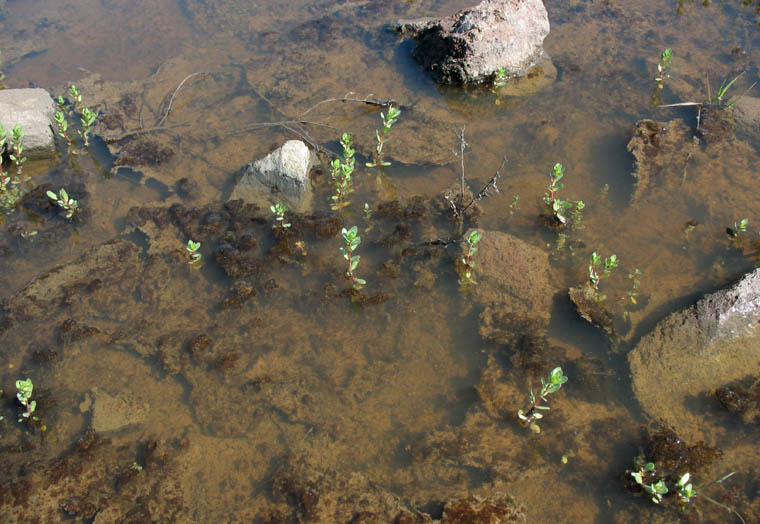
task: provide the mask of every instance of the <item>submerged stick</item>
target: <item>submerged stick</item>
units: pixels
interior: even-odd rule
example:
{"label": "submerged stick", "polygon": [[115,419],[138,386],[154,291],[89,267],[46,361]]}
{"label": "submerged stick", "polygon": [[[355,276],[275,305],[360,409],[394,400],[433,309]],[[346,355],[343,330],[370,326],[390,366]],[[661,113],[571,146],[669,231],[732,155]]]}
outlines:
{"label": "submerged stick", "polygon": [[155,127],[161,127],[168,117],[172,107],[174,101],[177,95],[185,83],[190,79],[196,76],[200,75],[204,75],[211,74],[210,72],[196,72],[188,75],[182,80],[173,93],[170,99],[169,103],[165,112],[163,116],[157,123]]}

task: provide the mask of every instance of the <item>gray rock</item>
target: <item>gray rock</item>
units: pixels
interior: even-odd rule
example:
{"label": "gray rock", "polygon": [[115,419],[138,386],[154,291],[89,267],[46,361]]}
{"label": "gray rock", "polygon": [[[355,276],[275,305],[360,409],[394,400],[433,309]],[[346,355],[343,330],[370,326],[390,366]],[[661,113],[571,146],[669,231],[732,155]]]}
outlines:
{"label": "gray rock", "polygon": [[248,202],[262,204],[269,202],[283,202],[287,208],[300,211],[306,209],[310,205],[312,193],[309,173],[316,157],[303,142],[298,140],[291,140],[265,157],[248,164],[243,169],[242,177],[233,190],[230,199],[242,199]]}
{"label": "gray rock", "polygon": [[707,295],[692,306],[672,314],[660,322],[652,332],[644,336],[628,357],[633,381],[633,391],[645,411],[655,419],[662,419],[684,438],[690,440],[713,437],[718,429],[712,429],[694,401],[700,396],[713,394],[714,390],[726,384],[759,373],[760,364],[760,269],[756,269],[730,288]]}
{"label": "gray rock", "polygon": [[27,88],[25,89],[12,89],[0,90],[0,121],[9,137],[12,128],[18,123],[24,133],[23,143],[25,156],[30,159],[48,157],[54,155],[56,151],[52,127],[56,110],[56,105],[51,97],[43,88]]}
{"label": "gray rock", "polygon": [[438,82],[448,84],[469,84],[490,81],[501,67],[506,69],[509,78],[523,77],[543,56],[543,41],[550,31],[548,14],[541,0],[484,0],[480,4],[447,17],[426,27],[424,23],[400,25],[402,29],[408,32],[419,30],[415,37],[418,42],[413,55],[423,67],[431,71]]}

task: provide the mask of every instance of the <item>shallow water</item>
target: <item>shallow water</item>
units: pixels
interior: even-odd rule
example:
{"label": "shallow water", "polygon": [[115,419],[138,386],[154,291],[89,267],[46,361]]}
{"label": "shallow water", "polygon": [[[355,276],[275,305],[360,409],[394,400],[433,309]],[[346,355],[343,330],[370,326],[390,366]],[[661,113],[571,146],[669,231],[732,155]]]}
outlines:
{"label": "shallow water", "polygon": [[[726,522],[726,514],[701,501],[683,515],[626,493],[621,479],[644,441],[641,426],[653,428],[631,392],[626,353],[663,317],[754,268],[753,253],[732,248],[724,230],[743,217],[760,224],[756,203],[757,137],[738,132],[731,140],[704,139],[687,158],[675,158],[634,204],[633,156],[625,149],[635,122],[641,118],[697,124],[694,108],[652,108],[656,61],[665,46],[675,51],[670,76],[660,94],[661,103],[708,100],[723,80],[746,71],[733,88],[738,95],[759,78],[754,54],[760,42],[756,6],[741,3],[564,1],[547,6],[553,29],[544,44],[552,62],[534,90],[517,96],[496,90],[438,88],[410,57],[411,45],[385,29],[394,19],[443,15],[467,6],[456,2],[261,2],[184,0],[175,2],[73,0],[57,4],[7,1],[0,40],[7,87],[41,86],[57,96],[75,82],[101,115],[122,117],[121,125],[95,131],[102,137],[159,123],[180,81],[201,70],[177,93],[163,131],[143,135],[136,147],[170,151],[158,163],[115,168],[102,139],[96,139],[92,154],[27,165],[33,185],[79,187],[88,217],[76,226],[50,214],[9,213],[1,235],[10,252],[0,260],[4,318],[1,356],[3,489],[15,497],[6,522],[63,518],[62,499],[87,502],[98,510],[67,511],[76,522],[167,521],[310,521],[308,507],[279,481],[304,463],[321,475],[309,480],[333,495],[360,473],[372,488],[386,490],[406,506],[440,517],[444,502],[472,494],[511,493],[534,522]],[[350,94],[396,99],[403,111],[387,149],[393,164],[381,175],[360,167],[351,205],[338,218],[362,230],[360,277],[367,279],[366,295],[388,298],[377,305],[348,301],[338,231],[320,235],[306,217],[292,220],[309,254],[281,251],[268,210],[231,212],[223,208],[243,165],[296,136],[281,126],[256,127],[299,114],[321,101]],[[499,289],[460,290],[454,266],[455,251],[426,244],[455,234],[440,195],[460,178],[458,130],[465,128],[465,165],[468,188],[478,192],[507,158],[497,193],[480,202],[479,230],[508,233],[549,256],[548,291],[535,298],[548,325],[538,353],[485,340],[480,334],[481,314]],[[734,469],[741,496],[735,506],[750,521],[758,516],[756,426],[738,426],[704,391],[698,408],[724,431],[695,433],[725,452],[699,484]],[[337,152],[340,131],[352,132],[363,164],[379,123],[378,111],[364,104],[333,102],[308,113],[312,121],[332,126],[303,126],[315,143]],[[601,286],[619,334],[612,339],[577,316],[566,289],[584,280],[590,252],[616,253],[622,264]],[[557,161],[566,167],[563,196],[585,202],[582,226],[569,231],[564,245],[538,221],[549,173]],[[569,376],[536,436],[512,420],[532,387],[556,365]],[[15,379],[33,377],[44,430],[15,422]],[[246,233],[256,241],[241,257],[253,265],[240,277],[225,274],[215,250]],[[112,442],[89,457],[71,451],[91,424]],[[329,178],[325,162],[314,177],[316,212],[329,214]],[[85,464],[47,496],[58,457]],[[204,268],[190,269],[183,247],[190,236],[203,242]],[[636,305],[626,296],[635,267],[643,273]],[[253,293],[234,308],[222,305],[247,285]],[[402,211],[383,214],[377,205],[400,199]],[[21,240],[13,227],[39,230],[39,236]],[[418,195],[423,216],[402,212]],[[364,201],[376,208],[373,220],[361,218]],[[137,218],[136,207],[153,208],[150,217]],[[131,507],[140,496],[148,517]],[[145,469],[126,476],[132,462]]]}

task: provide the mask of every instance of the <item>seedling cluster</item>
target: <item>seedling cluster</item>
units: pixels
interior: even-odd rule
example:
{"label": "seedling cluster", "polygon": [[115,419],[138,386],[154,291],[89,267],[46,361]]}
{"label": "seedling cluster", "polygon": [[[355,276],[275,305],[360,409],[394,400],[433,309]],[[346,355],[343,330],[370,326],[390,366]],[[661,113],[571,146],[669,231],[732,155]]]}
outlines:
{"label": "seedling cluster", "polygon": [[271,210],[275,217],[275,223],[274,227],[283,230],[290,228],[291,224],[286,221],[285,216],[286,208],[282,203],[278,203],[270,206],[270,210]]}
{"label": "seedling cluster", "polygon": [[82,149],[88,148],[90,144],[90,136],[98,114],[85,106],[84,106],[81,93],[76,86],[71,85],[69,91],[71,102],[67,103],[63,96],[58,96],[58,110],[55,115],[56,124],[59,136],[64,139],[69,153],[80,153],[75,148],[74,136],[69,131],[70,121],[76,122],[77,112],[79,117],[79,128],[76,134],[80,136]]}

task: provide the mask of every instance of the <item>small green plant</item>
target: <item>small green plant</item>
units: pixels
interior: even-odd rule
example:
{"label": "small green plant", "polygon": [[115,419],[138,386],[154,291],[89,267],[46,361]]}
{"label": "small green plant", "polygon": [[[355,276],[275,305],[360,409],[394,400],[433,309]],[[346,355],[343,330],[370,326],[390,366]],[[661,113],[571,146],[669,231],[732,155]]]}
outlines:
{"label": "small green plant", "polygon": [[657,66],[657,75],[655,78],[655,80],[659,89],[663,89],[664,85],[664,80],[670,77],[668,71],[671,64],[672,55],[672,51],[670,48],[666,48],[661,54],[660,61]]}
{"label": "small green plant", "polygon": [[739,234],[747,231],[748,223],[748,219],[743,217],[738,223],[734,221],[734,225],[733,229],[731,228],[726,228],[726,231],[730,238],[735,239],[739,236]]}
{"label": "small green plant", "polygon": [[340,248],[343,257],[347,260],[348,266],[345,274],[350,278],[353,289],[359,289],[366,284],[365,280],[356,277],[355,272],[360,260],[360,256],[353,254],[361,242],[361,238],[357,235],[358,230],[356,225],[348,229],[342,228],[341,234],[344,241],[344,246]]}
{"label": "small green plant", "polygon": [[355,151],[353,147],[351,136],[347,133],[343,133],[340,141],[343,151],[342,157],[334,159],[331,163],[331,178],[335,185],[335,194],[331,197],[333,201],[331,208],[336,210],[348,205],[348,202],[344,201],[345,197],[353,191],[353,184],[352,177],[355,167]]}
{"label": "small green plant", "polygon": [[369,204],[365,202],[363,209],[363,217],[367,225],[364,231],[369,233],[374,227],[372,221],[373,215],[373,211]]}
{"label": "small green plant", "polygon": [[657,504],[661,503],[664,495],[668,493],[668,488],[663,478],[658,479],[654,463],[649,462],[637,470],[629,473],[641,487],[645,492],[652,496],[651,500]]}
{"label": "small green plant", "polygon": [[714,99],[712,100],[712,104],[721,107],[731,107],[737,103],[743,96],[755,86],[757,82],[754,83],[740,95],[732,98],[724,102],[724,98],[726,97],[728,91],[732,86],[744,73],[743,71],[731,80],[724,79],[719,88]]}
{"label": "small green plant", "polygon": [[27,159],[23,154],[23,143],[22,141],[25,134],[17,123],[11,131],[11,146],[12,152],[9,156],[16,166],[17,176],[20,178],[22,174],[23,166]]}
{"label": "small green plant", "polygon": [[89,136],[91,132],[91,129],[94,124],[97,117],[96,113],[87,107],[83,107],[81,114],[80,121],[81,129],[79,133],[82,138],[83,142],[83,147],[89,147]]}
{"label": "small green plant", "polygon": [[[568,221],[566,215],[574,206],[572,201],[559,198],[557,194],[563,187],[563,183],[559,182],[564,177],[565,169],[560,163],[556,163],[550,175],[550,182],[548,190],[543,198],[548,214],[553,217],[558,222],[564,226]],[[583,202],[577,202],[575,206],[578,212],[582,210],[584,206]]]}
{"label": "small green plant", "polygon": [[18,420],[21,423],[24,419],[38,421],[38,417],[34,415],[36,408],[36,401],[31,399],[34,387],[31,379],[28,378],[24,380],[16,380],[17,395],[17,399],[24,408],[24,413],[23,411]]}
{"label": "small green plant", "polygon": [[53,191],[48,190],[46,194],[51,200],[55,201],[57,205],[66,211],[65,218],[72,219],[79,210],[79,206],[77,200],[70,198],[67,192],[64,188],[61,188],[57,196]]}
{"label": "small green plant", "polygon": [[199,251],[202,243],[189,239],[186,246],[186,250],[190,258],[188,263],[196,269],[200,268],[202,261],[202,255]]}
{"label": "small green plant", "polygon": [[[3,168],[1,158],[0,160],[0,207],[7,213],[11,212],[16,206],[21,197],[19,172],[17,167],[17,175],[13,177]],[[7,140],[7,135],[6,131],[0,123],[0,151],[4,150]]]}
{"label": "small green plant", "polygon": [[493,85],[496,88],[502,87],[506,85],[508,77],[508,72],[506,68],[502,66],[498,68],[494,78]]}
{"label": "small green plant", "polygon": [[472,276],[474,271],[474,263],[472,258],[478,251],[477,245],[482,237],[481,232],[474,230],[465,238],[466,250],[465,255],[461,258],[462,268],[459,283],[462,285],[476,284],[476,282]]}
{"label": "small green plant", "polygon": [[[612,270],[618,266],[618,259],[614,253],[610,257],[603,259],[595,252],[592,252],[591,259],[588,268],[589,281],[595,289],[598,289],[598,285],[600,280],[608,278]],[[602,270],[601,274],[597,271]]]}
{"label": "small green plant", "polygon": [[518,410],[518,417],[522,424],[529,427],[534,433],[540,433],[541,429],[536,421],[543,418],[543,414],[538,411],[549,411],[549,406],[541,405],[541,401],[548,402],[547,397],[549,394],[556,393],[568,379],[563,373],[561,367],[556,367],[550,373],[547,380],[541,378],[542,387],[537,398],[531,389],[529,394],[530,406],[526,411]]}
{"label": "small green plant", "polygon": [[630,300],[632,304],[637,305],[637,298],[639,294],[641,271],[636,267],[633,272],[628,274],[628,278],[631,282],[631,287],[626,292],[626,294]]}
{"label": "small green plant", "polygon": [[509,206],[508,205],[510,211],[509,212],[512,216],[517,209],[517,208],[519,200],[519,194],[515,194],[512,201]]}
{"label": "small green plant", "polygon": [[291,227],[290,223],[286,222],[285,217],[286,208],[282,203],[278,203],[270,206],[270,209],[275,216],[275,227],[279,227],[283,230]]}
{"label": "small green plant", "polygon": [[[73,146],[72,140],[68,133],[68,122],[64,111],[59,111],[55,113],[55,118],[58,129],[58,133],[66,142],[68,150],[71,150]],[[59,105],[62,100],[62,98],[59,99]]]}
{"label": "small green plant", "polygon": [[382,160],[383,156],[383,150],[384,144],[388,141],[390,131],[392,126],[397,120],[401,113],[401,111],[392,105],[388,107],[387,115],[381,112],[380,114],[383,124],[382,130],[376,130],[376,136],[377,142],[374,161],[366,163],[366,167],[374,167],[391,165],[391,163]]}

